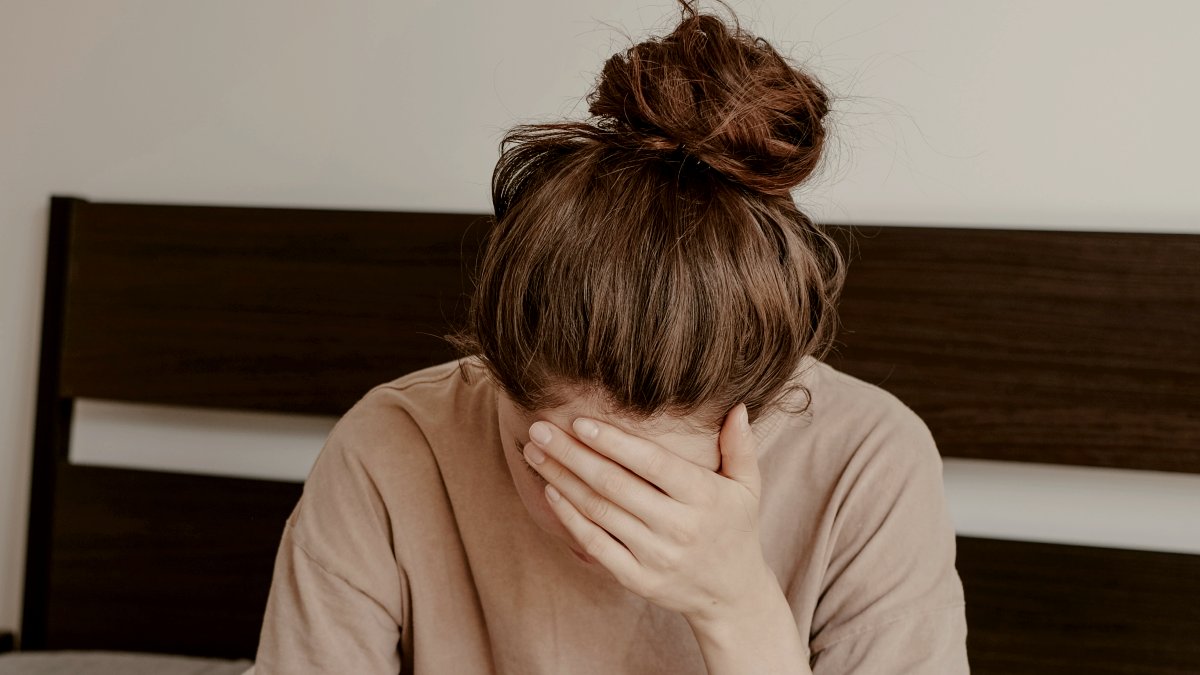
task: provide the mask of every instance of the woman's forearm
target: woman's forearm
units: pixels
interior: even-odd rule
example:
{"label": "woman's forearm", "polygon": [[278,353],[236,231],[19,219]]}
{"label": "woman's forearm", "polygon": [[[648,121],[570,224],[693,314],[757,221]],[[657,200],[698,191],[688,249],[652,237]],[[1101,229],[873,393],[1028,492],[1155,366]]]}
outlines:
{"label": "woman's forearm", "polygon": [[805,638],[800,634],[790,607],[776,580],[773,576],[753,610],[737,615],[706,621],[690,620],[689,623],[699,644],[709,675],[776,675],[811,675]]}

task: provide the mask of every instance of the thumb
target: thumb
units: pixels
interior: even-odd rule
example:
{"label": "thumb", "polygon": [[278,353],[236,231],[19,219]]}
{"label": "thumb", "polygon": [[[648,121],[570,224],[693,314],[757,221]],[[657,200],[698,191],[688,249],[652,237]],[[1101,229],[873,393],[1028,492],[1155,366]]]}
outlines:
{"label": "thumb", "polygon": [[745,403],[740,403],[727,413],[718,441],[721,457],[720,474],[744,485],[757,497],[760,492],[761,479],[758,464],[755,440],[751,432]]}

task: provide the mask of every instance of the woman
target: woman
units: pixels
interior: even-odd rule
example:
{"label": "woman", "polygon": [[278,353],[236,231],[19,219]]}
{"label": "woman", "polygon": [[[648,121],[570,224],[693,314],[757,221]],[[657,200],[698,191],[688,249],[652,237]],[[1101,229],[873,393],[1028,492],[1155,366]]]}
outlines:
{"label": "woman", "polygon": [[828,95],[817,80],[787,62],[770,45],[683,2],[681,22],[668,36],[643,42],[609,59],[589,100],[590,121],[518,126],[505,137],[493,182],[495,225],[485,246],[468,326],[449,337],[464,356],[372,388],[339,422],[326,443],[283,534],[258,651],[257,674],[294,673],[825,673],[967,673],[963,589],[954,567],[955,539],[942,494],[940,457],[926,425],[897,398],[820,362],[832,345],[845,264],[833,242],[796,208],[789,192],[815,170],[824,144]]}

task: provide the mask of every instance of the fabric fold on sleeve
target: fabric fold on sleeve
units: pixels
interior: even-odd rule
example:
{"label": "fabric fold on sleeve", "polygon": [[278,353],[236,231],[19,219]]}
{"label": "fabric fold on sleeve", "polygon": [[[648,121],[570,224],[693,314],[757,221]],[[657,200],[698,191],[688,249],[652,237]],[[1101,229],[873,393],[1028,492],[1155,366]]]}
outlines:
{"label": "fabric fold on sleeve", "polygon": [[839,503],[832,536],[833,548],[813,622],[811,665],[815,675],[914,673],[967,674],[965,602],[961,581],[955,568],[956,536],[944,497],[941,457],[927,425],[909,408],[896,405],[892,413],[873,429],[843,471],[837,490]]}

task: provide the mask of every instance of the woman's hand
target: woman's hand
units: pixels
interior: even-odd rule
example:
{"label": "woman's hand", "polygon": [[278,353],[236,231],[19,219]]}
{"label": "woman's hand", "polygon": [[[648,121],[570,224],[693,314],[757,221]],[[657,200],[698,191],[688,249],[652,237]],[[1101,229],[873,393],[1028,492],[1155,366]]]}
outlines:
{"label": "woman's hand", "polygon": [[[722,462],[718,472],[709,471],[644,438],[629,434],[612,425],[588,418],[573,419],[574,437],[544,420],[530,426],[531,444],[525,446],[525,456],[548,482],[546,493],[552,509],[583,551],[606,568],[616,580],[631,591],[664,608],[680,612],[690,622],[714,624],[749,617],[781,595],[778,582],[763,558],[758,525],[761,476],[744,404],[740,404],[727,415],[718,439]],[[546,457],[539,463],[536,450],[541,449]]]}

